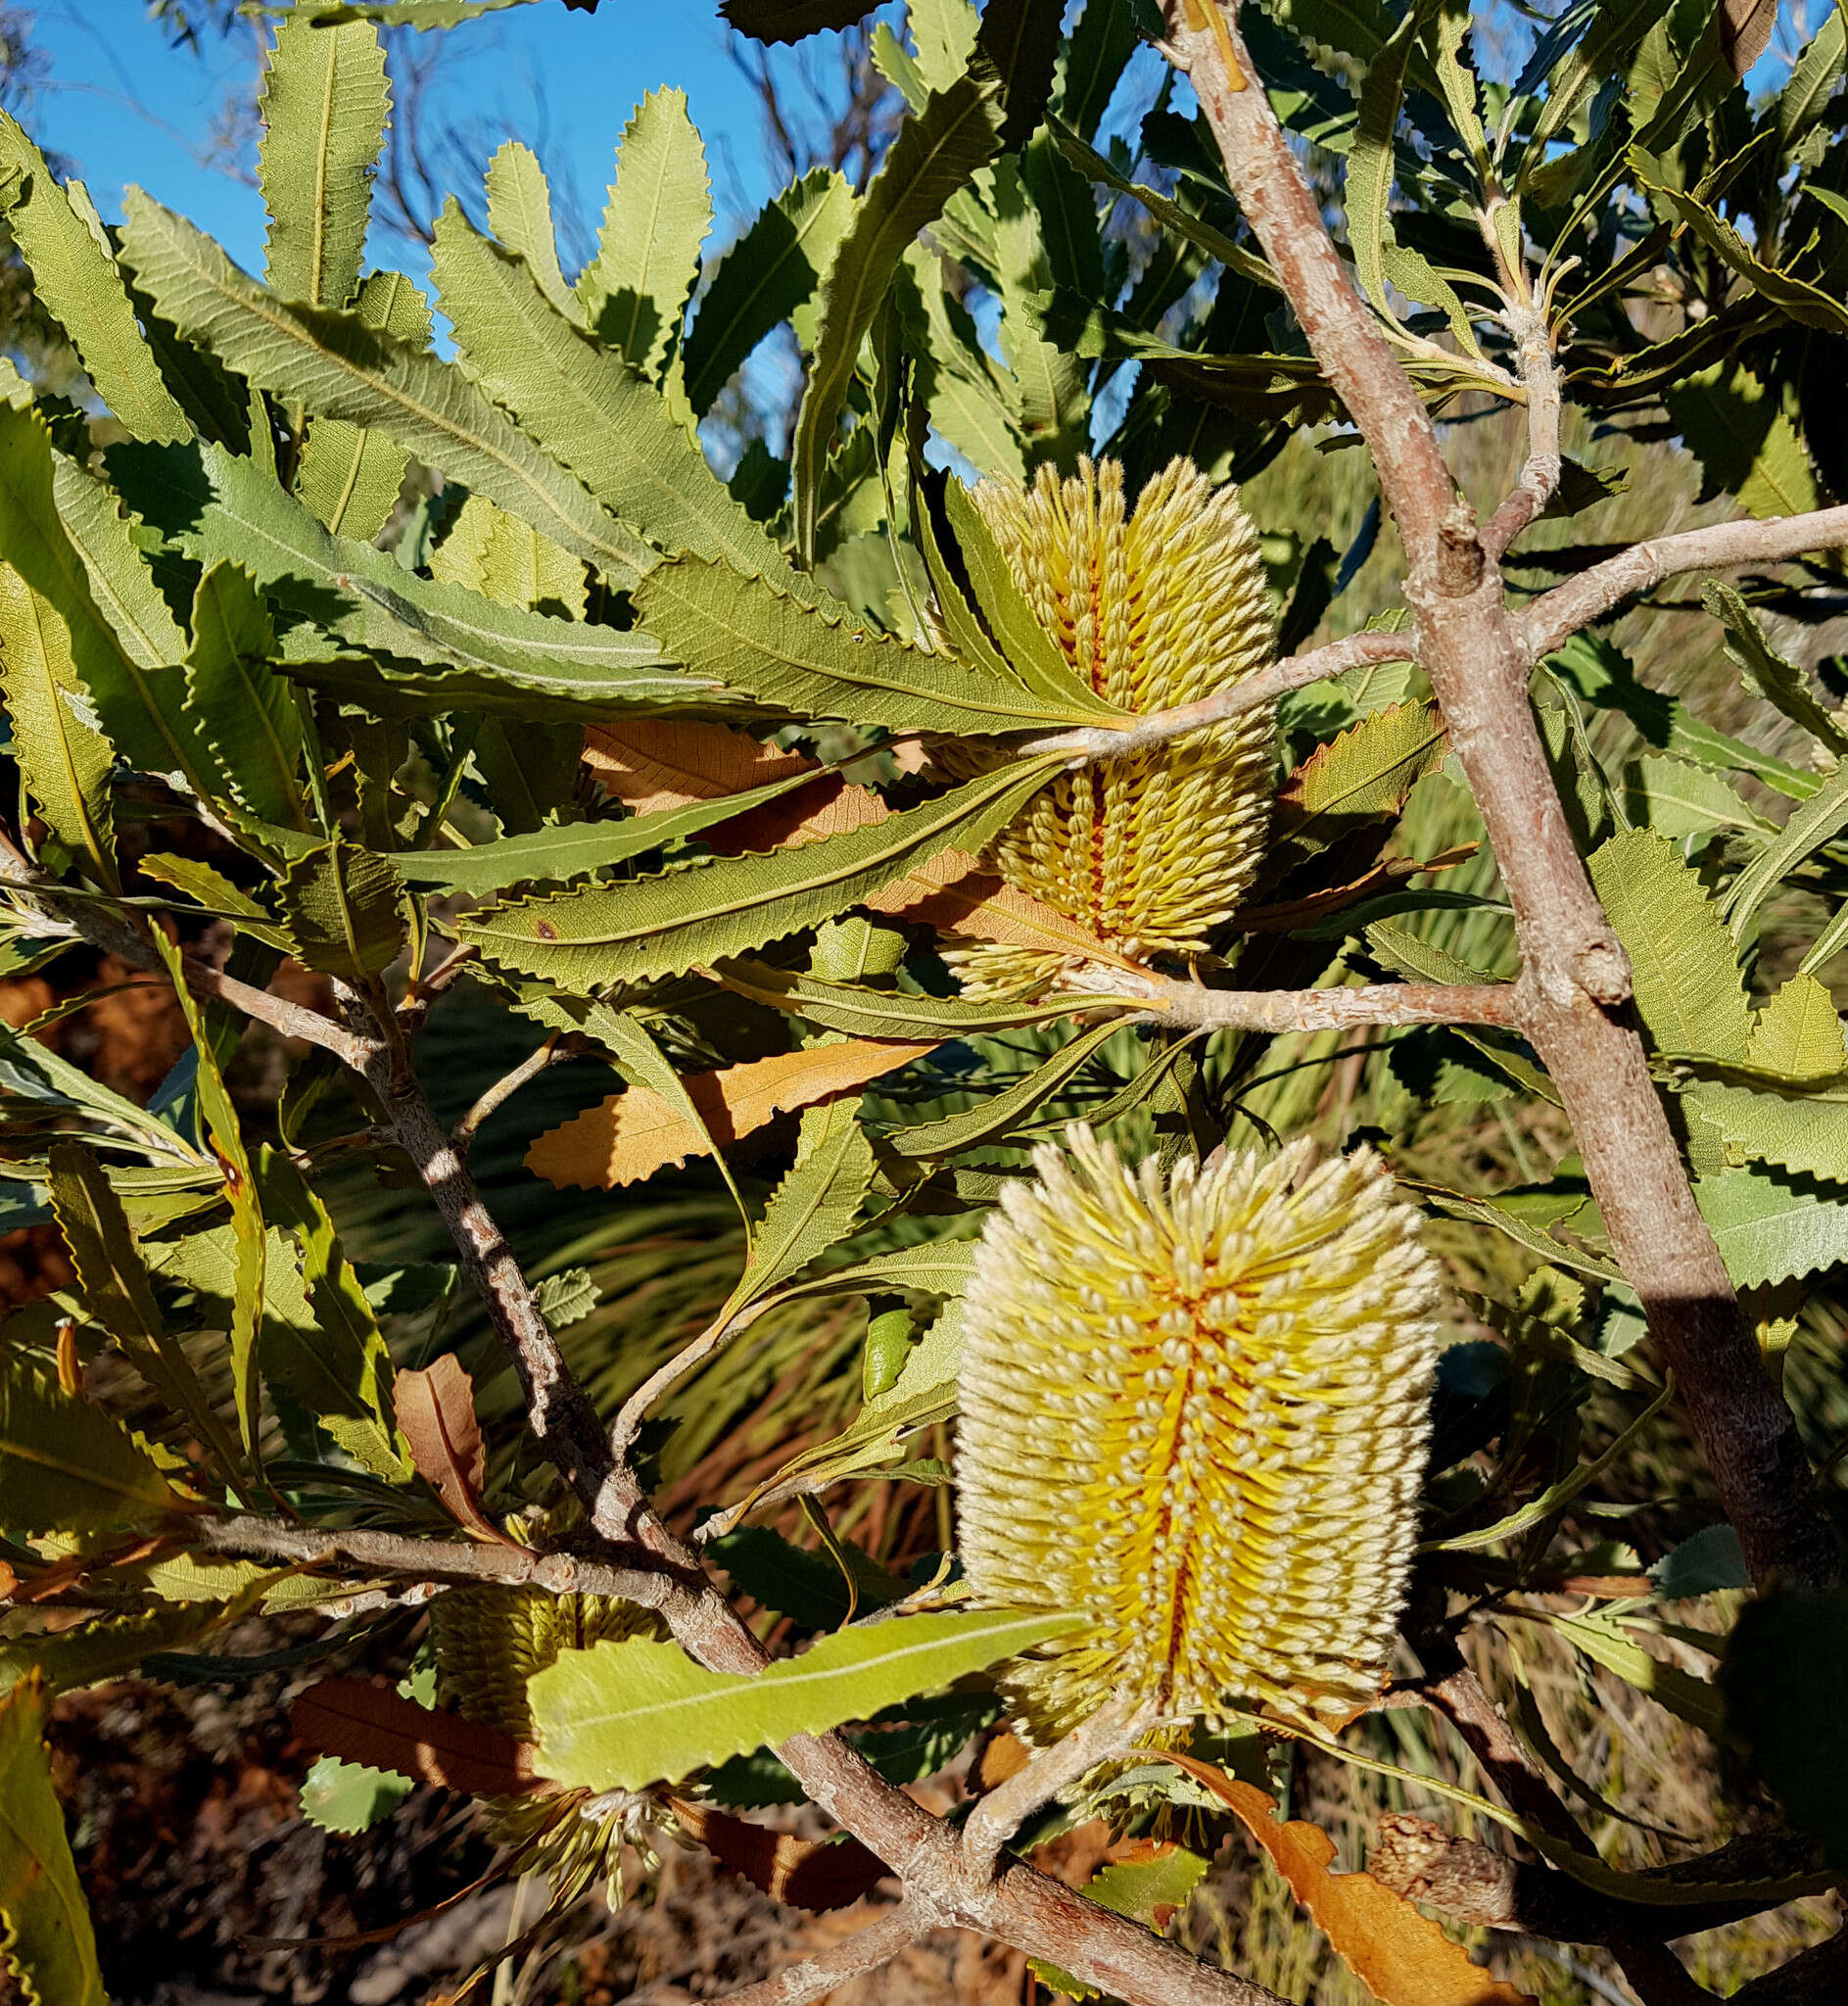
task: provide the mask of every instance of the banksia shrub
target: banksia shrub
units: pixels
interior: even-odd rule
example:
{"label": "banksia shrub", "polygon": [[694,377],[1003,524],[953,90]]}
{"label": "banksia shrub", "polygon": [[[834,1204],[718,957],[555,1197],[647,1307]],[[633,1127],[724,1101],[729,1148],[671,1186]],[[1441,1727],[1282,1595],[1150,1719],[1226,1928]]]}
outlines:
{"label": "banksia shrub", "polygon": [[[665,1631],[653,1613],[626,1600],[572,1593],[554,1596],[537,1588],[481,1585],[450,1589],[430,1606],[439,1700],[472,1721],[526,1743],[536,1739],[526,1682],[568,1649],[582,1651],[606,1639],[661,1638]],[[534,1795],[484,1799],[489,1832],[498,1842],[519,1850],[519,1872],[547,1875],[567,1898],[596,1880],[607,1880],[613,1904],[621,1899],[621,1851],[625,1842],[645,1852],[666,1818],[661,1805],[644,1793],[552,1790]]]}
{"label": "banksia shrub", "polygon": [[[1125,504],[1121,464],[1084,459],[1077,477],[1063,480],[1047,466],[1027,489],[988,478],[972,497],[1036,616],[1082,683],[1129,711],[1147,713],[1189,704],[1224,690],[1269,664],[1275,638],[1256,535],[1232,488],[1215,489],[1188,460],[1176,459],[1147,484],[1132,513]],[[1064,775],[1043,790],[993,847],[990,860],[1008,881],[1087,926],[1103,943],[1133,958],[1199,950],[1235,912],[1261,862],[1270,813],[1272,722],[1269,706],[1260,706],[1216,727]],[[1029,974],[1018,949],[962,949],[960,961],[971,987],[999,987]]]}
{"label": "banksia shrub", "polygon": [[1214,1719],[1229,1702],[1255,1699],[1296,1719],[1350,1715],[1382,1684],[1415,1535],[1437,1344],[1438,1273],[1378,1157],[1366,1149],[1317,1165],[1306,1141],[1270,1158],[1231,1152],[1210,1168],[1128,1164],[1077,1125],[1068,1158],[1050,1145],[1036,1153],[1037,1183],[1010,1191],[985,1229],[969,1294],[957,1455],[961,1556],[978,1602],[1087,1610],[1091,1623],[1011,1668],[1008,1687],[1029,1734],[1050,1742],[1115,1697],[1155,1700],[1167,1719]]}

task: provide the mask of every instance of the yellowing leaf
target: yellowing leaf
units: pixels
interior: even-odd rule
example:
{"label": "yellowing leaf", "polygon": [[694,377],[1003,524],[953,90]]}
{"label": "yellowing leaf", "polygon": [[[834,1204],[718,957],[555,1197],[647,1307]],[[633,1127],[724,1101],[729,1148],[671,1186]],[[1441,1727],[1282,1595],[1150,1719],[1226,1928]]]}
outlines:
{"label": "yellowing leaf", "polygon": [[86,1401],[64,1394],[22,1356],[13,1356],[0,1362],[0,1524],[15,1533],[92,1530],[131,1524],[163,1514],[177,1503],[154,1462],[117,1420]]}
{"label": "yellowing leaf", "polygon": [[602,1642],[589,1651],[567,1651],[529,1682],[540,1771],[567,1787],[637,1789],[801,1734],[818,1733],[944,1685],[1074,1628],[1081,1616],[1012,1611],[913,1615],[833,1633],[797,1658],[779,1660],[754,1677],[704,1671],[676,1645],[640,1639]]}
{"label": "yellowing leaf", "polygon": [[857,1088],[936,1049],[935,1042],[892,1042],[858,1039],[782,1054],[720,1071],[686,1076],[684,1083],[703,1127],[657,1091],[640,1085],[610,1098],[541,1136],[527,1153],[527,1167],[555,1185],[607,1188],[643,1179],[661,1168],[725,1148],[782,1113]]}
{"label": "yellowing leaf", "polygon": [[1848,1064],[1848,1046],[1844,1045],[1843,1027],[1828,990],[1813,976],[1800,973],[1787,979],[1752,1020],[1747,1055],[1750,1065],[1794,1079],[1820,1078],[1841,1073]]}
{"label": "yellowing leaf", "polygon": [[1520,1993],[1472,1962],[1463,1946],[1447,1938],[1440,1925],[1364,1872],[1331,1875],[1327,1870],[1337,1848],[1321,1828],[1304,1821],[1278,1822],[1272,1800],[1256,1788],[1190,1757],[1169,1753],[1165,1757],[1192,1775],[1231,1809],[1288,1881],[1297,1897],[1357,1976],[1386,2006],[1539,2006],[1530,1994]]}
{"label": "yellowing leaf", "polygon": [[22,1682],[0,1705],[0,1958],[20,1982],[24,1999],[37,2006],[107,2006],[90,1916],[76,1875],[60,1805],[52,1788],[43,1737],[44,1696],[36,1682]]}
{"label": "yellowing leaf", "polygon": [[588,730],[583,759],[610,792],[641,815],[729,795],[803,770],[814,763],[798,752],[780,750],[719,724],[643,718],[633,723],[595,725]]}

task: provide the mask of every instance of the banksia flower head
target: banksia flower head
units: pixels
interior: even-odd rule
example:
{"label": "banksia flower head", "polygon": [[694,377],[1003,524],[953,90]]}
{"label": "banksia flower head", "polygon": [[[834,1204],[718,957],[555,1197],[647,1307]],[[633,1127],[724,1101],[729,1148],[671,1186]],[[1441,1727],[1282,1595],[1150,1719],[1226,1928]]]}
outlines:
{"label": "banksia flower head", "polygon": [[[1046,466],[1029,489],[988,478],[973,489],[973,500],[1029,603],[1080,681],[1129,711],[1149,714],[1215,694],[1265,666],[1273,654],[1273,628],[1256,536],[1232,488],[1215,489],[1187,459],[1176,459],[1147,484],[1132,514],[1125,505],[1121,464],[1084,459],[1077,478],[1062,480]],[[1205,948],[1210,932],[1234,914],[1261,861],[1270,815],[1272,716],[1262,705],[1211,729],[1062,776],[1039,793],[991,850],[991,861],[1007,881],[1086,925],[1103,943],[1133,958]],[[965,949],[958,956],[973,986],[1003,986],[1022,959],[1018,950]]]}
{"label": "banksia flower head", "polygon": [[1317,1165],[1306,1142],[1269,1159],[1230,1152],[1208,1170],[1184,1161],[1166,1177],[1154,1157],[1133,1170],[1080,1124],[1068,1130],[1069,1158],[1048,1145],[1035,1154],[1036,1183],[1010,1191],[985,1230],[968,1298],[956,1465],[962,1561],[978,1603],[1086,1610],[1090,1624],[1012,1666],[1005,1679],[1027,1732],[1040,1741],[1060,1738],[1113,1697],[1154,1701],[1168,1719],[1213,1718],[1242,1697],[1300,1720],[1351,1715],[1382,1684],[1414,1541],[1437,1345],[1438,1273],[1378,1157],[1366,1149]]}
{"label": "banksia flower head", "polygon": [[[439,1700],[477,1724],[530,1743],[536,1738],[526,1683],[567,1649],[587,1649],[602,1640],[666,1634],[653,1612],[622,1600],[570,1593],[554,1596],[537,1588],[481,1585],[449,1589],[430,1605]],[[625,1843],[646,1853],[667,1816],[648,1794],[574,1789],[484,1800],[489,1833],[498,1843],[518,1849],[520,1872],[547,1875],[565,1899],[599,1878],[609,1883],[612,1904],[621,1901],[621,1851]],[[524,1529],[517,1519],[508,1528],[517,1539]]]}

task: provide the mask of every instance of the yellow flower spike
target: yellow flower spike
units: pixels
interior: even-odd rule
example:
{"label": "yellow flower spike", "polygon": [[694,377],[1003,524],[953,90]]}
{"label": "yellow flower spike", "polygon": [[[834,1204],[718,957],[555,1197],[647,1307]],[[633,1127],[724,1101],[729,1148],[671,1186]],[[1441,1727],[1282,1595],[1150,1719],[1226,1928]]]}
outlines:
{"label": "yellow flower spike", "polygon": [[[603,1639],[661,1638],[665,1628],[652,1611],[622,1600],[571,1593],[554,1596],[535,1587],[484,1585],[450,1588],[431,1602],[431,1626],[439,1700],[476,1723],[528,1743],[536,1738],[526,1682],[568,1649],[587,1649]],[[626,1844],[648,1856],[667,1821],[662,1805],[648,1793],[548,1790],[530,1796],[484,1798],[487,1831],[497,1843],[518,1850],[519,1872],[545,1875],[557,1890],[573,1889],[600,1878],[608,1883],[612,1908],[622,1899],[622,1849]],[[508,1528],[519,1539],[525,1530],[517,1519]]]}
{"label": "yellow flower spike", "polygon": [[1208,1169],[1183,1161],[1166,1176],[1154,1157],[1134,1169],[1077,1124],[1066,1157],[1050,1145],[1035,1153],[1036,1182],[1010,1192],[985,1228],[969,1293],[956,1461],[961,1559],[978,1604],[1085,1609],[1091,1624],[1009,1668],[1006,1683],[1029,1734],[1057,1740],[1113,1697],[1154,1699],[1168,1720],[1216,1719],[1231,1702],[1260,1700],[1303,1722],[1351,1715],[1382,1686],[1414,1544],[1438,1340],[1438,1271],[1380,1160],[1368,1149],[1319,1164],[1305,1141],[1269,1158],[1229,1152]]}
{"label": "yellow flower spike", "polygon": [[[1201,700],[1267,666],[1275,636],[1257,538],[1232,488],[1215,490],[1190,462],[1178,458],[1148,483],[1132,514],[1125,506],[1121,465],[1107,458],[1065,480],[1044,466],[1030,488],[985,479],[972,497],[1037,617],[1081,681],[1129,711],[1144,714]],[[1062,776],[1042,790],[993,847],[990,861],[1007,881],[1088,926],[1102,943],[1136,958],[1202,949],[1211,931],[1234,914],[1261,861],[1270,818],[1272,719],[1266,706],[1183,739]],[[954,954],[971,989],[1007,987],[1057,974],[1012,948],[974,947]]]}

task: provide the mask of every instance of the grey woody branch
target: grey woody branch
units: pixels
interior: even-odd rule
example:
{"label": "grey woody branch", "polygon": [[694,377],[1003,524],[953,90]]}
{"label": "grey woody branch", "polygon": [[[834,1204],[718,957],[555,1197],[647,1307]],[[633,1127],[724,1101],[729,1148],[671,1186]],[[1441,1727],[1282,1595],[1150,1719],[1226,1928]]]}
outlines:
{"label": "grey woody branch", "polygon": [[1848,547],[1848,505],[1792,516],[1729,522],[1643,541],[1540,596],[1512,620],[1518,646],[1530,664],[1562,645],[1569,637],[1612,612],[1627,599],[1650,590],[1672,576],[1788,561],[1809,552]]}
{"label": "grey woody branch", "polygon": [[1515,340],[1519,373],[1526,392],[1529,438],[1529,452],[1515,487],[1483,531],[1482,546],[1491,559],[1496,561],[1540,513],[1557,492],[1564,467],[1561,447],[1561,383],[1544,305],[1531,302],[1502,316]]}
{"label": "grey woody branch", "polygon": [[804,2006],[843,1986],[847,1981],[881,1967],[936,1923],[927,1904],[909,1897],[854,1934],[786,1968],[772,1978],[720,1996],[714,2006]]}
{"label": "grey woody branch", "polygon": [[1145,715],[1126,728],[1088,728],[1036,737],[1015,745],[1021,758],[1064,752],[1075,765],[1127,756],[1224,722],[1253,709],[1274,704],[1285,693],[1355,668],[1410,658],[1411,643],[1407,635],[1369,631],[1283,659],[1206,699]]}
{"label": "grey woody branch", "polygon": [[1180,0],[1171,0],[1167,19],[1175,57],[1187,67],[1237,197],[1330,383],[1364,436],[1406,552],[1415,657],[1429,673],[1513,905],[1523,970],[1518,984],[1522,1026],[1561,1093],[1619,1264],[1640,1300],[1756,1582],[1834,1579],[1840,1561],[1789,1409],[1772,1387],[1711,1234],[1698,1210],[1636,1030],[1614,1007],[1629,995],[1629,961],[1591,888],[1553,782],[1527,693],[1535,649],[1508,610],[1497,565],[1445,462],[1434,426],[1373,314],[1358,295],[1264,89],[1244,87],[1257,73],[1233,25],[1234,77],[1209,28],[1188,28]]}
{"label": "grey woody branch", "polygon": [[1096,988],[1102,998],[1147,997],[1146,1018],[1172,1026],[1204,1029],[1234,1028],[1269,1032],[1319,1031],[1362,1026],[1410,1026],[1459,1024],[1510,1027],[1517,1025],[1519,998],[1514,984],[1435,984],[1392,983],[1292,990],[1247,991],[1213,989],[1198,984],[1093,965],[1066,978],[1073,987]]}

